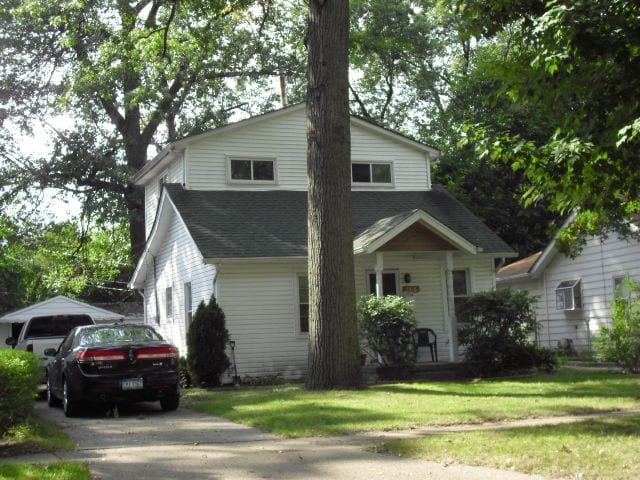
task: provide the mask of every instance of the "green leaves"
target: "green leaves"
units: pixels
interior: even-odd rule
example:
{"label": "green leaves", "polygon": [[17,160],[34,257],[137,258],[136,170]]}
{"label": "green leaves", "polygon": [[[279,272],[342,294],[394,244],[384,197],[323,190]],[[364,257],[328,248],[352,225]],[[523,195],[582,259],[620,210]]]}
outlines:
{"label": "green leaves", "polygon": [[[631,235],[627,223],[638,214],[640,172],[637,155],[640,126],[640,102],[633,100],[640,89],[640,64],[636,61],[640,47],[637,31],[640,27],[640,4],[630,0],[602,0],[563,2],[550,1],[540,9],[527,10],[528,1],[500,2],[511,13],[501,25],[505,32],[514,32],[510,53],[493,72],[504,86],[494,94],[497,99],[510,101],[514,107],[523,106],[544,115],[536,118],[548,129],[523,130],[505,122],[502,128],[478,128],[474,145],[477,153],[509,164],[517,171],[522,172],[529,185],[522,196],[526,206],[546,201],[554,211],[564,216],[579,210],[579,218],[590,220],[574,224],[562,243],[573,255],[587,236],[614,230],[624,235]],[[483,125],[492,126],[492,121],[485,121]]]}
{"label": "green leaves", "polygon": [[361,297],[357,308],[360,327],[360,334],[373,355],[384,366],[409,365],[415,363],[416,357],[416,350],[413,343],[413,330],[416,326],[412,303],[403,297],[392,295],[381,298],[372,295]]}

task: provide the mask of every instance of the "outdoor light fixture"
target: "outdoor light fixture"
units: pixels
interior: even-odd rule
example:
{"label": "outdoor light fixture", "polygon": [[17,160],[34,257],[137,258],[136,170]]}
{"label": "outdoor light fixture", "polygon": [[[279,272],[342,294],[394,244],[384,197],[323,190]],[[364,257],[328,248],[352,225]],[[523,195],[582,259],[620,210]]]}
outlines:
{"label": "outdoor light fixture", "polygon": [[404,276],[404,282],[407,283],[411,283],[411,274],[407,273]]}

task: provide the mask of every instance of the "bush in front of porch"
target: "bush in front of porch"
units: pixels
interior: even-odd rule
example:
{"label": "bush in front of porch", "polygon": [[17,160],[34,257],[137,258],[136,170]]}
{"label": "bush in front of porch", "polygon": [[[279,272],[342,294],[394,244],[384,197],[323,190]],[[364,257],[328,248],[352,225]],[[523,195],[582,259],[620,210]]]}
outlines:
{"label": "bush in front of porch", "polygon": [[377,359],[382,368],[402,369],[407,370],[416,362],[416,351],[413,340],[413,334],[416,324],[412,302],[403,297],[392,295],[381,298],[372,295],[362,296],[358,304],[358,314],[360,333],[366,353],[371,357]]}
{"label": "bush in front of porch", "polygon": [[489,375],[538,368],[551,371],[556,368],[558,361],[554,353],[547,349],[536,346],[530,337],[536,332],[537,326],[534,306],[537,298],[531,296],[525,291],[505,290],[482,292],[474,294],[466,300],[461,310],[459,320],[463,320],[459,333],[459,344],[465,347],[465,359],[475,365],[478,374]]}

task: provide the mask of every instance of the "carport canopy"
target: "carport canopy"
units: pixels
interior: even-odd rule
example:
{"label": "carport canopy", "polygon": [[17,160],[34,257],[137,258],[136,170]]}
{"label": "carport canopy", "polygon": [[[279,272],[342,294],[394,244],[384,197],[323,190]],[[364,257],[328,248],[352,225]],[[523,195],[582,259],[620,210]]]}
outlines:
{"label": "carport canopy", "polygon": [[123,315],[100,308],[60,295],[47,300],[13,312],[8,313],[0,317],[0,323],[22,323],[34,317],[49,315],[77,315],[84,314],[90,316],[96,323],[102,323],[119,321],[123,319]]}

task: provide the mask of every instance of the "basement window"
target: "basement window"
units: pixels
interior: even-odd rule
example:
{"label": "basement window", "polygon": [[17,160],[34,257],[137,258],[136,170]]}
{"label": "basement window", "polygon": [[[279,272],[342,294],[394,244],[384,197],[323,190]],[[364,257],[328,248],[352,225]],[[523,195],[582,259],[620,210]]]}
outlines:
{"label": "basement window", "polygon": [[580,279],[575,280],[561,281],[555,289],[556,295],[556,309],[559,311],[576,310],[582,308],[582,303]]}

